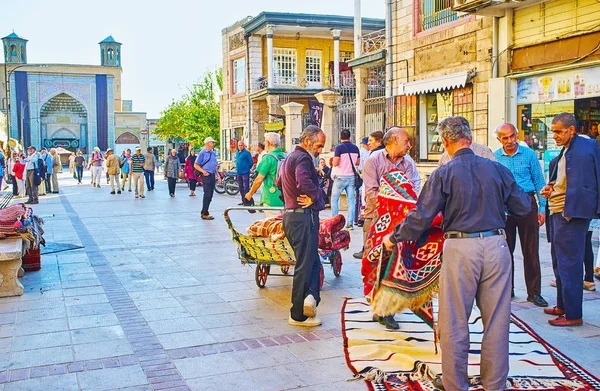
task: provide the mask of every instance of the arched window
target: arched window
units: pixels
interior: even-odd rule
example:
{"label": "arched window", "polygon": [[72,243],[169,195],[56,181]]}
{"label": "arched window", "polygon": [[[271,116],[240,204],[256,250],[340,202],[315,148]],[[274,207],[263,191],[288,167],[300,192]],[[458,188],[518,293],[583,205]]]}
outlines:
{"label": "arched window", "polygon": [[17,46],[15,45],[11,45],[10,50],[11,57],[16,57],[17,55]]}
{"label": "arched window", "polygon": [[114,58],[114,53],[113,49],[108,49],[108,59],[112,61]]}

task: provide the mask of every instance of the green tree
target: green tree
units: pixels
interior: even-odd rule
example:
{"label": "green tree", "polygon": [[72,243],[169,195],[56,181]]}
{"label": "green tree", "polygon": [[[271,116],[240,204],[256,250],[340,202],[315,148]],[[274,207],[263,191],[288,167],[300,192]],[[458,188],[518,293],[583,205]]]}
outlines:
{"label": "green tree", "polygon": [[162,112],[155,132],[162,141],[172,137],[184,139],[194,146],[198,147],[203,145],[203,141],[207,136],[219,141],[220,105],[216,98],[222,87],[222,68],[215,71],[207,71],[196,85],[195,83],[180,100],[175,100]]}

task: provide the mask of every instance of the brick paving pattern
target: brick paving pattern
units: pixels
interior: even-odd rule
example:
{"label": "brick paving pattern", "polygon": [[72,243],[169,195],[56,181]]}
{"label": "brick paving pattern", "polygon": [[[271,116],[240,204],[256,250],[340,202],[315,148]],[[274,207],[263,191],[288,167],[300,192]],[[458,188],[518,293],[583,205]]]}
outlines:
{"label": "brick paving pattern", "polygon": [[[43,256],[42,271],[26,273],[22,281],[26,291],[22,297],[0,299],[0,391],[43,389],[78,390],[229,390],[233,389],[264,390],[301,389],[307,391],[332,390],[366,390],[365,382],[347,381],[352,375],[344,360],[340,313],[344,298],[361,296],[360,262],[350,256],[361,247],[361,231],[352,231],[352,247],[343,253],[344,268],[339,278],[334,277],[328,265],[319,313],[324,323],[320,328],[307,330],[287,325],[291,278],[270,276],[265,289],[256,288],[253,268],[241,265],[226,225],[220,216],[225,207],[237,204],[237,198],[215,195],[211,212],[217,218],[210,223],[199,220],[201,197],[187,197],[187,187],[178,185],[175,199],[169,198],[165,183],[161,179],[144,200],[134,200],[132,193],[109,195],[107,188],[95,189],[87,185],[76,186],[67,174],[61,177],[62,194],[42,197],[34,212],[45,218],[46,241],[82,245],[83,249]],[[516,295],[511,309],[539,334],[593,373],[600,374],[600,293],[585,292],[584,327],[553,330],[539,308],[527,303],[520,256],[517,249],[516,264]],[[553,306],[556,292],[548,286],[552,273],[548,244],[542,241],[543,295]],[[235,226],[242,232],[257,216],[244,213],[231,214]]]}

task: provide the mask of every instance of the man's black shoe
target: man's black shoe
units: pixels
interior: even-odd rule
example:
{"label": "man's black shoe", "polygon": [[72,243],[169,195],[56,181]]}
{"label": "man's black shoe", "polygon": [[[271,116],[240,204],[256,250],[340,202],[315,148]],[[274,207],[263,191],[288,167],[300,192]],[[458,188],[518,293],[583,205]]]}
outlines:
{"label": "man's black shoe", "polygon": [[436,389],[441,391],[445,391],[445,389],[443,385],[441,376],[437,376],[432,382],[432,384]]}
{"label": "man's black shoe", "polygon": [[114,194],[112,195],[116,194],[115,191],[111,191],[110,194]]}
{"label": "man's black shoe", "polygon": [[363,257],[363,252],[361,249],[361,251],[354,253],[353,256],[355,259],[362,259]]}
{"label": "man's black shoe", "polygon": [[527,297],[527,301],[530,302],[539,307],[548,307],[548,304],[544,298],[540,295],[530,295]]}

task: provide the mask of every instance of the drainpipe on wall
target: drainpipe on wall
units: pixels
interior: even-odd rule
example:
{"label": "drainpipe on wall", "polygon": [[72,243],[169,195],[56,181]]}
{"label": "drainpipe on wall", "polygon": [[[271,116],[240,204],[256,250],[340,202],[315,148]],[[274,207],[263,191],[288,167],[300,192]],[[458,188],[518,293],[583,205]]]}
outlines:
{"label": "drainpipe on wall", "polygon": [[491,58],[492,64],[492,78],[497,78],[499,73],[498,71],[499,67],[498,51],[499,41],[499,17],[493,17],[492,22],[492,54]]}
{"label": "drainpipe on wall", "polygon": [[354,0],[354,58],[360,57],[362,53],[362,31],[361,8],[361,0]]}
{"label": "drainpipe on wall", "polygon": [[247,106],[248,126],[248,144],[246,145],[251,145],[252,135],[252,110],[250,94],[251,94],[251,84],[250,61],[249,54],[250,56],[249,43],[249,36],[247,35],[245,36],[246,50],[246,59],[245,63],[246,67],[246,73],[247,95],[247,102],[248,108]]}
{"label": "drainpipe on wall", "polygon": [[392,12],[393,0],[388,0],[387,9],[386,33],[387,35],[387,72],[389,84],[389,93],[388,98],[394,97],[393,80],[393,41],[393,17]]}

